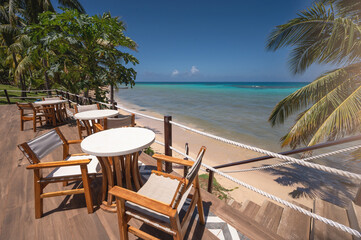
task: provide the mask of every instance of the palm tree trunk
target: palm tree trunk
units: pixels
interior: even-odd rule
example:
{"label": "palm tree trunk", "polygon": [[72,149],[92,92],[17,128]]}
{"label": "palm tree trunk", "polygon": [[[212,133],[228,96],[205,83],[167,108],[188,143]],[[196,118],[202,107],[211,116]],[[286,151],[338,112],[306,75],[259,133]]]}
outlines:
{"label": "palm tree trunk", "polygon": [[113,83],[111,84],[110,85],[110,101],[112,105],[114,101],[114,87]]}
{"label": "palm tree trunk", "polygon": [[[21,99],[24,100],[27,95],[25,91],[26,91],[26,88],[25,81],[22,75],[19,76],[20,83],[20,87],[22,91],[21,93],[21,97],[25,97],[23,98]],[[15,67],[15,71],[17,69],[18,63],[16,59],[16,55],[13,51],[12,54]]]}
{"label": "palm tree trunk", "polygon": [[45,86],[46,90],[48,90],[47,92],[49,96],[52,96],[51,91],[49,91],[49,83],[50,83],[48,75],[46,70],[47,66],[47,62],[46,59],[43,59],[44,70]]}

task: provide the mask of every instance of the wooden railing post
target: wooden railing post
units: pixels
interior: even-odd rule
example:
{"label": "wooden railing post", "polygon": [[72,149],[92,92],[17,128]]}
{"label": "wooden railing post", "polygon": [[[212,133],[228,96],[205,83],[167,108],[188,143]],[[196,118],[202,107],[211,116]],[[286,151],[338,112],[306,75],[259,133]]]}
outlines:
{"label": "wooden railing post", "polygon": [[[185,154],[188,155],[189,153],[189,147],[187,142],[185,145]],[[185,178],[188,173],[188,166],[184,166],[184,176]],[[184,160],[188,160],[188,157],[185,157]]]}
{"label": "wooden railing post", "polygon": [[73,107],[71,105],[69,92],[66,92],[66,94],[68,101],[69,108]]}
{"label": "wooden railing post", "polygon": [[207,192],[208,191],[210,193],[212,193],[213,186],[214,172],[210,170],[209,171],[208,186]]}
{"label": "wooden railing post", "polygon": [[113,101],[112,104],[112,108],[113,110],[117,110],[116,106],[117,104],[117,102]]}
{"label": "wooden railing post", "polygon": [[8,104],[11,104],[8,94],[6,89],[5,88],[4,92],[8,102]]}
{"label": "wooden railing post", "polygon": [[90,97],[88,97],[88,103],[91,104],[92,104],[92,101]]}
{"label": "wooden railing post", "polygon": [[[170,156],[172,156],[172,151],[170,147],[172,146],[172,126],[170,122],[171,120],[172,122],[172,117],[170,116],[164,116],[164,135],[165,151],[165,155]],[[166,162],[165,165],[165,172],[169,173],[172,172],[172,164],[168,162]]]}
{"label": "wooden railing post", "polygon": [[77,105],[79,105],[79,99],[78,95],[75,95]]}

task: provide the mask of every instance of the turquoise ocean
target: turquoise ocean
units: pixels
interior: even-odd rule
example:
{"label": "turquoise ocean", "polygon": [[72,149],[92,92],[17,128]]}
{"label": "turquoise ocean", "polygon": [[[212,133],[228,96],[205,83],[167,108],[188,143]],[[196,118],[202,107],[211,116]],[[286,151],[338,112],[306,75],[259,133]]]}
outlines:
{"label": "turquoise ocean", "polygon": [[282,82],[243,82],[221,83],[213,82],[191,83],[167,83],[138,83],[132,88],[118,90],[117,95],[120,99],[138,106],[140,111],[147,110],[156,112],[162,115],[171,115],[175,121],[181,122],[220,136],[245,143],[254,145],[278,152],[280,149],[279,139],[285,134],[292,124],[294,118],[292,118],[283,125],[272,128],[268,121],[268,117],[276,104],[285,97],[308,83]]}

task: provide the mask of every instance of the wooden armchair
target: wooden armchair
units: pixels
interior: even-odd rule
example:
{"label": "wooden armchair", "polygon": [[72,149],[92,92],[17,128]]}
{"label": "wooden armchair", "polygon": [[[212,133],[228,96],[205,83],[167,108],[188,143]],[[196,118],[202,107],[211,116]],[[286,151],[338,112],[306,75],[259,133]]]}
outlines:
{"label": "wooden armchair", "polygon": [[[26,168],[34,171],[34,183],[35,205],[35,218],[41,218],[43,211],[43,199],[45,198],[65,195],[84,194],[86,202],[88,213],[93,213],[93,205],[90,187],[90,181],[89,177],[95,177],[100,168],[98,160],[95,156],[84,154],[69,154],[69,145],[82,142],[79,140],[69,140],[68,142],[58,128],[52,130],[30,141],[18,145],[19,148],[27,158],[31,164]],[[61,182],[66,183],[69,181],[77,181],[82,180],[83,184],[83,188],[44,193],[43,191],[47,184]],[[39,161],[60,146],[63,146],[63,156],[60,161],[46,162],[41,162]],[[50,168],[54,169],[44,177],[41,170]]]}
{"label": "wooden armchair", "polygon": [[[200,223],[205,224],[204,214],[199,185],[198,174],[203,156],[207,148],[202,147],[195,162],[185,160],[157,154],[153,155],[157,162],[158,171],[153,171],[149,179],[137,193],[117,186],[113,188],[108,192],[116,197],[118,219],[118,223],[120,231],[120,238],[123,240],[128,240],[128,232],[145,239],[158,239],[128,224],[131,218],[134,218],[165,232],[172,235],[174,239],[183,239],[190,221],[191,217],[196,205],[198,210]],[[162,161],[166,161],[191,167],[186,177],[179,177],[161,172]],[[182,221],[180,221],[179,214],[187,198],[191,198],[190,206],[184,216]],[[192,188],[193,184],[194,194],[189,194]]]}
{"label": "wooden armchair", "polygon": [[101,123],[96,123],[95,126],[97,131],[100,131],[114,128],[129,127],[135,127],[135,116],[134,114],[128,115],[120,115],[120,113],[117,117],[111,118],[104,118],[103,121],[103,125],[99,124]]}
{"label": "wooden armchair", "polygon": [[44,107],[42,106],[36,107],[31,103],[16,103],[20,112],[20,128],[22,132],[24,129],[24,122],[29,121],[33,121],[33,131],[36,132],[36,123],[40,123],[41,127],[42,125],[42,119],[43,117],[45,122],[51,122],[55,128],[56,124],[56,120],[55,115],[54,108],[50,107]]}
{"label": "wooden armchair", "polygon": [[[75,113],[78,113],[93,110],[98,110],[100,109],[100,105],[98,104],[94,104],[90,105],[75,105],[74,107]],[[83,131],[87,131],[87,129],[84,122],[80,120],[76,119],[77,123],[79,138],[82,139],[82,133]],[[92,124],[90,120],[89,124]]]}

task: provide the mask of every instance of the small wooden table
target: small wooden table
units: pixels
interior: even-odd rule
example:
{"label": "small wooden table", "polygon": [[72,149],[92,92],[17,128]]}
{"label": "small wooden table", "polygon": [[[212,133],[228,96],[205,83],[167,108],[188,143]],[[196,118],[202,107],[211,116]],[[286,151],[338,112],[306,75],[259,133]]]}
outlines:
{"label": "small wooden table", "polygon": [[[81,146],[83,152],[97,156],[102,168],[102,203],[101,208],[106,211],[115,212],[116,210],[112,195],[107,194],[107,190],[110,190],[114,185],[123,186],[123,182],[122,177],[125,176],[125,184],[128,189],[133,190],[133,183],[136,190],[138,190],[142,184],[138,166],[138,161],[139,151],[150,146],[155,140],[155,133],[152,131],[144,128],[132,127],[126,128],[118,128],[106,130],[90,135],[82,141]],[[116,184],[113,178],[116,177]]]}
{"label": "small wooden table", "polygon": [[[120,113],[116,110],[104,109],[102,110],[93,110],[81,112],[74,115],[74,118],[82,121],[84,124],[86,128],[88,136],[95,132],[95,120],[100,119],[117,116]],[[90,120],[91,122],[93,124],[90,124]]]}
{"label": "small wooden table", "polygon": [[34,102],[34,105],[37,106],[41,105],[42,106],[49,106],[53,108],[54,109],[57,122],[59,122],[60,123],[65,121],[65,118],[68,116],[64,116],[62,112],[62,106],[63,104],[65,108],[65,103],[69,100],[62,100],[58,99],[60,100],[50,100],[40,101]]}

